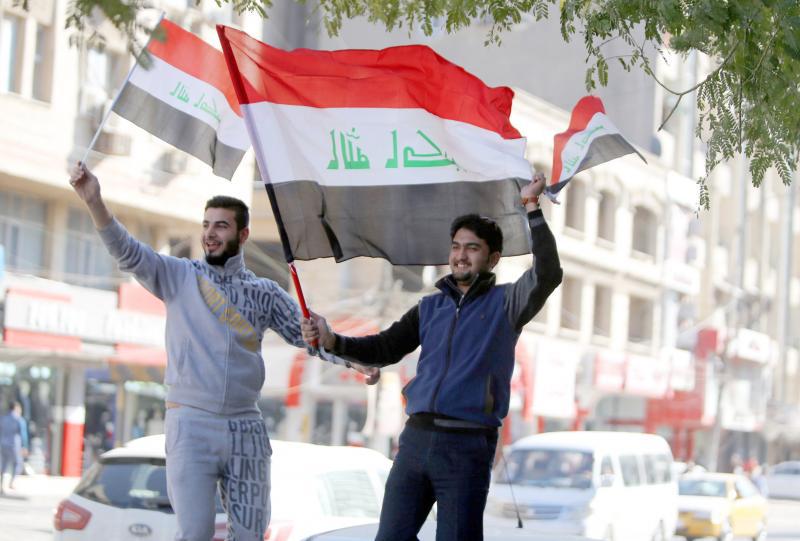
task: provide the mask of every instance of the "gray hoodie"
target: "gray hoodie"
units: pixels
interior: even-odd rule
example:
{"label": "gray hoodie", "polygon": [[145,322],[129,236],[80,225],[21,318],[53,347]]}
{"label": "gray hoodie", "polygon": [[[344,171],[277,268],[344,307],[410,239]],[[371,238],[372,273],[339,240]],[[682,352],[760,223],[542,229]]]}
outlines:
{"label": "gray hoodie", "polygon": [[[242,252],[228,260],[223,267],[210,265],[203,260],[193,260],[162,255],[137,240],[115,219],[99,233],[109,252],[118,261],[121,270],[131,272],[144,287],[166,304],[166,345],[168,360],[165,383],[169,386],[166,400],[224,415],[258,412],[256,403],[265,379],[265,368],[261,353],[261,341],[268,327],[280,334],[287,343],[304,348],[299,324],[300,310],[294,300],[273,281],[258,277],[244,266]],[[343,360],[326,355],[324,359],[339,365]]]}

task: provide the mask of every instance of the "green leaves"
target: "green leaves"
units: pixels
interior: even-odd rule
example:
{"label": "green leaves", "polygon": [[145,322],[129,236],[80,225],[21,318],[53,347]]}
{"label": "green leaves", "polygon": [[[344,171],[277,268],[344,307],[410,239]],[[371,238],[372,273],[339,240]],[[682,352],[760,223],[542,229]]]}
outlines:
{"label": "green leaves", "polygon": [[[616,61],[625,69],[640,68],[680,101],[696,94],[698,117],[696,134],[707,146],[705,173],[698,181],[702,206],[709,205],[708,176],[718,164],[742,153],[749,159],[753,184],[759,185],[771,167],[785,183],[790,184],[800,150],[800,3],[796,0],[403,0],[317,0],[326,31],[336,35],[345,19],[364,16],[390,30],[401,27],[418,28],[429,35],[442,26],[451,33],[477,23],[489,26],[484,44],[501,44],[503,34],[525,19],[542,20],[558,12],[563,40],[581,37],[587,53],[586,90],[609,83],[609,61]],[[133,36],[142,29],[135,22],[137,12],[148,7],[143,0],[71,0],[66,24],[82,39],[103,41],[93,30],[93,14],[100,13],[129,38],[129,46],[134,53],[138,48]],[[672,88],[658,79],[650,59],[667,47],[681,54],[696,51],[708,55],[712,61],[712,71],[692,88]],[[237,12],[251,11],[267,18],[271,0],[216,0],[219,5],[229,1]],[[629,53],[606,58],[605,46],[615,40],[628,45]]]}

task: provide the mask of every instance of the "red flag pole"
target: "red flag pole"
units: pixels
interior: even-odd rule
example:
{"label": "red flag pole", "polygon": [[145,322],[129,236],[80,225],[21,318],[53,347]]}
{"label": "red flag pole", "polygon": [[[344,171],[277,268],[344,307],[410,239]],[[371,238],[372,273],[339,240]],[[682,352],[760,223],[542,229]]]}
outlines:
{"label": "red flag pole", "polygon": [[290,272],[295,289],[297,293],[299,304],[304,317],[308,319],[310,315],[307,307],[302,289],[294,262],[288,262]]}

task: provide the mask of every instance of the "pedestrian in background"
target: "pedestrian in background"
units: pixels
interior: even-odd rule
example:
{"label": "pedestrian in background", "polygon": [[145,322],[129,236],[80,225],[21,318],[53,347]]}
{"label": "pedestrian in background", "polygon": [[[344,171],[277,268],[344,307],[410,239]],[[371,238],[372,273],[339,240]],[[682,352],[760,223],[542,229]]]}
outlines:
{"label": "pedestrian in background", "polygon": [[22,473],[24,464],[24,457],[28,448],[28,433],[26,421],[22,415],[22,405],[18,402],[14,401],[9,404],[9,411],[0,418],[0,494],[4,493],[4,479],[6,471],[10,471],[10,477],[9,488],[13,490],[16,476]]}

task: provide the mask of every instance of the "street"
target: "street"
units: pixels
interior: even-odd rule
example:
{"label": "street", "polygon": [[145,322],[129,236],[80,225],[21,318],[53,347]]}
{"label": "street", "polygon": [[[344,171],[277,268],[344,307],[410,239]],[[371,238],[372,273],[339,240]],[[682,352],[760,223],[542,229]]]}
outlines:
{"label": "street", "polygon": [[[48,541],[52,540],[53,524],[53,512],[62,498],[69,494],[77,482],[77,478],[67,478],[40,476],[22,476],[17,479],[16,490],[0,497],[0,541]],[[770,500],[768,538],[772,540],[791,541],[800,541],[800,501]],[[682,540],[676,536],[675,541]]]}

